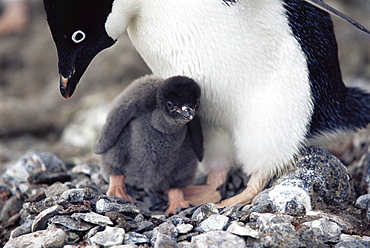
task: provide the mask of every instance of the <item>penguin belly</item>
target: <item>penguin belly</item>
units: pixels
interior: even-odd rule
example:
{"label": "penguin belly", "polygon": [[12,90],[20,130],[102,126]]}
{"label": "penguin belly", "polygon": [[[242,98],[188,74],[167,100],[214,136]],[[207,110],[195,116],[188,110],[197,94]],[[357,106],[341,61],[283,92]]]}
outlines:
{"label": "penguin belly", "polygon": [[[203,165],[209,170],[228,168],[233,164],[234,157],[247,174],[258,173],[264,177],[269,177],[284,169],[301,147],[305,139],[313,110],[307,66],[305,57],[289,26],[284,7],[279,0],[241,1],[228,6],[222,1],[194,1],[148,0],[138,17],[128,26],[128,32],[133,44],[155,74],[164,78],[176,75],[188,76],[198,82],[202,90],[201,107],[199,113],[204,128],[205,156]],[[228,148],[218,152],[207,152],[207,148],[215,144],[226,143]],[[224,165],[218,164],[219,160],[224,161]],[[160,13],[152,10],[160,8]]]}

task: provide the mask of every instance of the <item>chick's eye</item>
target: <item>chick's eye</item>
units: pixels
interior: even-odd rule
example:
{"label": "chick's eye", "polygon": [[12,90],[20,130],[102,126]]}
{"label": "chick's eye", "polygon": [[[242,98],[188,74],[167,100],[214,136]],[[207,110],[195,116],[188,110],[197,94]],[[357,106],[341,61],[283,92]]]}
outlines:
{"label": "chick's eye", "polygon": [[171,112],[174,111],[174,105],[171,101],[167,101],[166,104],[167,107]]}
{"label": "chick's eye", "polygon": [[73,42],[77,44],[78,43],[82,42],[85,38],[86,36],[84,32],[80,30],[78,30],[73,33],[71,38]]}

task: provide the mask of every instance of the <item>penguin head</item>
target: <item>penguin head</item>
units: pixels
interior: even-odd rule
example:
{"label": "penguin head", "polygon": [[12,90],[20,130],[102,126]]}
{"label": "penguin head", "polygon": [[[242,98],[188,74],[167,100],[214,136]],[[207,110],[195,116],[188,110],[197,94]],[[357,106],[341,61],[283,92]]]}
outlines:
{"label": "penguin head", "polygon": [[48,23],[57,49],[59,62],[58,64],[60,76],[60,89],[61,93],[65,98],[69,98],[73,93],[77,84],[85,71],[92,60],[100,51],[113,45],[115,42],[107,33],[105,29],[105,23],[112,7],[113,0],[44,0],[44,4]]}
{"label": "penguin head", "polygon": [[158,96],[159,100],[162,108],[165,113],[165,115],[173,119],[179,120],[183,120],[186,122],[191,121],[194,117],[199,107],[200,101],[201,92],[200,88],[197,83],[193,80],[187,77],[179,76],[175,76],[177,77],[172,77],[164,81],[163,87],[159,89]]}

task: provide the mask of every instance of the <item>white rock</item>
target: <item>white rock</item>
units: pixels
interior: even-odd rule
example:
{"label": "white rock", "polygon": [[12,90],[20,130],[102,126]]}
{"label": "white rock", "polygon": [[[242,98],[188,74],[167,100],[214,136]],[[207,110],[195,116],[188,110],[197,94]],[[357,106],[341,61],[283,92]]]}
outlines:
{"label": "white rock", "polygon": [[31,233],[20,236],[9,241],[5,244],[4,248],[18,248],[23,247],[42,248],[47,247],[52,248],[63,247],[66,242],[67,238],[66,233],[61,229],[56,228],[52,229],[42,230],[35,232]]}
{"label": "white rock", "polygon": [[259,236],[259,232],[253,229],[249,226],[246,226],[244,223],[240,222],[232,222],[230,226],[228,227],[227,231],[233,234],[235,234],[241,236],[247,236],[255,238],[258,238]]}
{"label": "white rock", "polygon": [[109,246],[118,245],[122,244],[124,239],[125,231],[123,228],[121,228],[106,226],[105,230],[97,233],[92,237],[91,236],[90,241],[99,245],[104,246]]}
{"label": "white rock", "polygon": [[193,248],[202,248],[206,247],[219,248],[241,248],[246,247],[246,244],[244,239],[242,238],[225,231],[211,231],[195,236],[191,239],[191,244]]}
{"label": "white rock", "polygon": [[205,232],[211,231],[214,230],[223,230],[224,228],[227,224],[229,220],[229,218],[223,215],[215,214],[213,215],[212,215],[208,218],[199,224],[195,229],[196,231]]}
{"label": "white rock", "polygon": [[193,225],[189,224],[186,224],[185,223],[177,225],[175,229],[176,229],[178,233],[183,234],[185,234],[191,231],[192,229],[193,231]]}
{"label": "white rock", "polygon": [[93,212],[88,212],[90,213],[76,213],[72,214],[72,217],[77,219],[81,219],[87,222],[99,225],[113,225],[113,223],[110,219],[109,217],[98,214]]}

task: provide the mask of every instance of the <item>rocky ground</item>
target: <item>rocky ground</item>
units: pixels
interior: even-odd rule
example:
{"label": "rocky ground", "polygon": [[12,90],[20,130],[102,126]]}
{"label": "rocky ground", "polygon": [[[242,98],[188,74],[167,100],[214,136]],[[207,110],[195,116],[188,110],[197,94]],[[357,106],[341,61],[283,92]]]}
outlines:
{"label": "rocky ground", "polygon": [[[74,96],[68,101],[59,96],[56,52],[45,20],[41,1],[30,0],[31,20],[29,27],[24,33],[0,38],[0,233],[0,246],[21,247],[20,242],[35,242],[34,247],[77,247],[94,247],[127,244],[145,247],[190,247],[202,247],[213,244],[223,247],[244,247],[370,247],[370,214],[369,187],[370,163],[369,152],[370,130],[365,130],[351,135],[338,142],[325,146],[346,165],[347,169],[331,155],[317,148],[307,149],[297,161],[297,169],[271,182],[268,188],[256,198],[252,204],[228,209],[219,209],[210,203],[201,207],[184,210],[171,217],[162,216],[166,203],[166,198],[156,192],[135,188],[128,189],[137,201],[136,206],[103,195],[108,185],[99,173],[98,160],[91,151],[108,109],[108,104],[125,86],[136,78],[150,72],[131,46],[127,37],[123,37],[116,45],[97,56],[81,81]],[[370,89],[370,37],[342,21],[334,18],[340,51],[340,59],[346,84]],[[356,19],[370,28],[370,3],[365,0],[342,1],[326,1]],[[225,196],[233,195],[244,187],[247,180],[239,171],[233,171],[224,189]],[[42,153],[27,153],[41,150]],[[200,172],[199,181],[204,179]]]}

